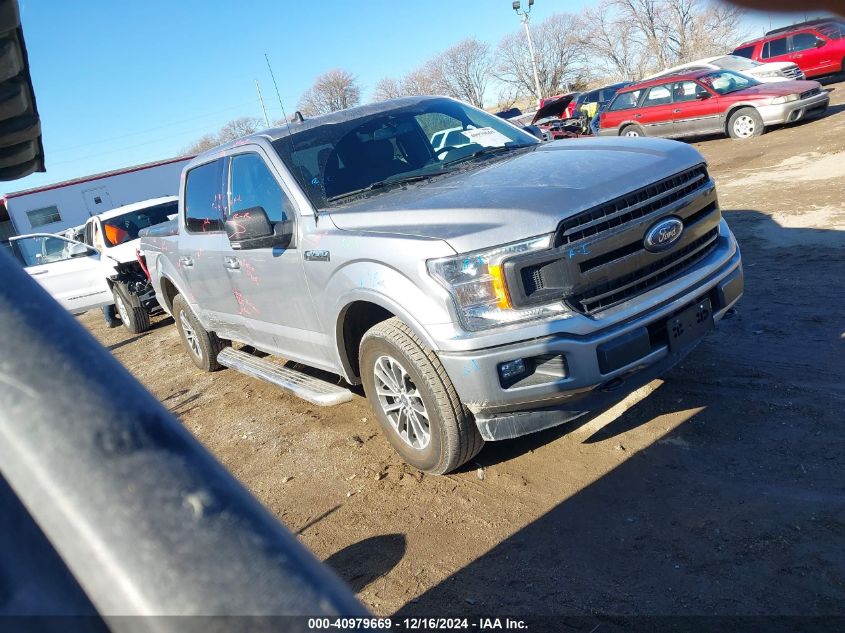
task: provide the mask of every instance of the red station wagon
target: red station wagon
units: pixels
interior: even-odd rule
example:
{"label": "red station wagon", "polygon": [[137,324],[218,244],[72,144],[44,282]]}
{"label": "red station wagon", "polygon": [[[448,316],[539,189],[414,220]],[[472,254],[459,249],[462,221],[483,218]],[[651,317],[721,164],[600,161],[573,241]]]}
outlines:
{"label": "red station wagon", "polygon": [[605,111],[601,113],[599,124],[599,136],[657,136],[673,138],[710,134],[727,133],[733,138],[746,138],[762,134],[766,126],[789,123],[821,115],[828,107],[829,95],[817,81],[788,81],[764,84],[734,71],[702,70],[657,78],[635,84],[620,90]]}
{"label": "red station wagon", "polygon": [[740,45],[733,51],[733,55],[741,56],[762,62],[792,62],[799,66],[807,77],[821,76],[845,71],[845,24],[841,20],[817,20],[770,31],[766,36]]}

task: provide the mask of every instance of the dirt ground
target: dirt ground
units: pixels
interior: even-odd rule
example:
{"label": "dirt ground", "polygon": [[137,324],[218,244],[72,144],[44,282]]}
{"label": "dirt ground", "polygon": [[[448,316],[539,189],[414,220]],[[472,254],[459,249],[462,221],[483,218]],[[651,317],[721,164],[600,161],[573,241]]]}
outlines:
{"label": "dirt ground", "polygon": [[747,287],[736,317],[723,323],[681,365],[602,415],[514,441],[487,445],[476,461],[455,475],[427,477],[402,464],[381,435],[363,398],[323,410],[231,370],[206,375],[189,363],[170,318],[158,318],[152,331],[138,337],[105,328],[98,313],[82,316],[83,323],[317,556],[331,565],[375,613],[385,615],[701,614],[744,615],[845,614],[845,197],[845,83],[833,83],[832,108],[823,119],[777,130],[751,140],[707,139],[696,142],[717,181],[722,208],[742,247]]}

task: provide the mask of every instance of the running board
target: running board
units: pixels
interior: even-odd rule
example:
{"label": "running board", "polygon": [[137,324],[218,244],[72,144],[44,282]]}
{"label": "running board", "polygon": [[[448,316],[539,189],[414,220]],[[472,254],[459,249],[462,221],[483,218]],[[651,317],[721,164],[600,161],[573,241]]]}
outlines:
{"label": "running board", "polygon": [[283,390],[318,406],[331,406],[347,402],[353,398],[353,393],[344,387],[310,376],[302,372],[282,366],[244,352],[228,347],[219,352],[217,360],[220,364],[245,374],[270,382]]}

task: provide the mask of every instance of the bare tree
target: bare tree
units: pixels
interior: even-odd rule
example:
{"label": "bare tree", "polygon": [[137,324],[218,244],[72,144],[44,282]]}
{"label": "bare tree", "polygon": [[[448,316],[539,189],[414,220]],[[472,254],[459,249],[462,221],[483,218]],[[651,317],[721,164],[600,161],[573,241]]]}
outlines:
{"label": "bare tree", "polygon": [[400,81],[389,77],[385,77],[375,84],[372,100],[376,102],[383,101],[399,97],[405,95]]}
{"label": "bare tree", "polygon": [[218,133],[218,139],[220,143],[226,142],[232,140],[251,134],[262,128],[263,119],[255,117],[240,117],[229,122],[222,127]]}
{"label": "bare tree", "polygon": [[341,69],[333,69],[319,76],[311,87],[302,96],[298,104],[298,108],[305,116],[313,116],[337,111],[357,105],[360,101],[360,89],[357,83],[357,78],[348,71]]}
{"label": "bare tree", "polygon": [[[639,58],[639,71],[657,70],[703,57],[720,54],[728,46],[743,39],[745,34],[742,25],[743,10],[735,6],[703,0],[607,0],[603,8],[603,19],[611,21],[610,38],[611,42],[616,32],[616,57],[620,53],[622,41],[629,46],[632,59]],[[605,42],[601,52],[593,48],[605,61],[617,66],[614,55]],[[590,20],[594,27],[597,16],[593,15]]]}
{"label": "bare tree", "polygon": [[253,133],[262,127],[262,119],[255,117],[249,117],[245,116],[232,120],[227,123],[216,133],[208,133],[204,135],[192,144],[184,149],[184,153],[189,154],[197,154],[227,142]]}
{"label": "bare tree", "polygon": [[441,73],[441,70],[433,60],[429,60],[420,67],[407,74],[402,80],[402,91],[407,95],[441,95],[447,93],[447,87]]}
{"label": "bare tree", "polygon": [[586,60],[581,42],[584,25],[579,17],[571,14],[562,13],[551,16],[531,29],[542,95],[538,95],[534,80],[530,54],[525,35],[521,30],[506,36],[498,46],[498,63],[496,67],[496,75],[499,80],[516,88],[519,92],[539,98],[564,92],[574,84],[582,83],[586,75]]}
{"label": "bare tree", "polygon": [[644,74],[644,48],[638,44],[636,29],[632,24],[619,18],[613,11],[613,0],[603,0],[598,6],[587,8],[584,13],[584,21],[585,25],[583,45],[599,70],[606,79],[633,81]]}
{"label": "bare tree", "polygon": [[484,94],[492,74],[493,64],[489,45],[473,38],[468,38],[453,46],[430,61],[436,80],[442,84],[445,94],[468,102],[478,107],[484,107]]}

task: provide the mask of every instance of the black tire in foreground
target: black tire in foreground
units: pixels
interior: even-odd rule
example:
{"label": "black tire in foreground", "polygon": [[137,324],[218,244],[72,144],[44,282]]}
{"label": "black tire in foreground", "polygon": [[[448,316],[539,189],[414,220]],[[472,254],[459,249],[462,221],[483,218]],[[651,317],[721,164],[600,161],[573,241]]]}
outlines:
{"label": "black tire in foreground", "polygon": [[433,474],[445,474],[457,468],[477,455],[484,444],[471,414],[461,402],[450,379],[435,353],[430,349],[400,320],[395,317],[376,325],[366,332],[360,344],[360,370],[365,392],[372,408],[390,443],[406,462],[425,472]]}
{"label": "black tire in foreground", "polygon": [[206,371],[211,372],[219,370],[222,366],[217,361],[217,357],[221,350],[231,344],[229,340],[222,339],[212,332],[207,332],[193,314],[184,298],[177,294],[172,303],[172,313],[183,344],[189,356],[196,366]]}
{"label": "black tire in foreground", "polygon": [[147,331],[150,327],[150,323],[149,314],[142,308],[133,304],[127,290],[121,285],[116,283],[112,288],[114,300],[115,310],[120,319],[125,327],[134,334],[139,334]]}
{"label": "black tire in foreground", "polygon": [[756,109],[751,107],[745,107],[737,110],[729,116],[728,127],[728,133],[732,139],[745,139],[762,135],[765,129],[762,118]]}

